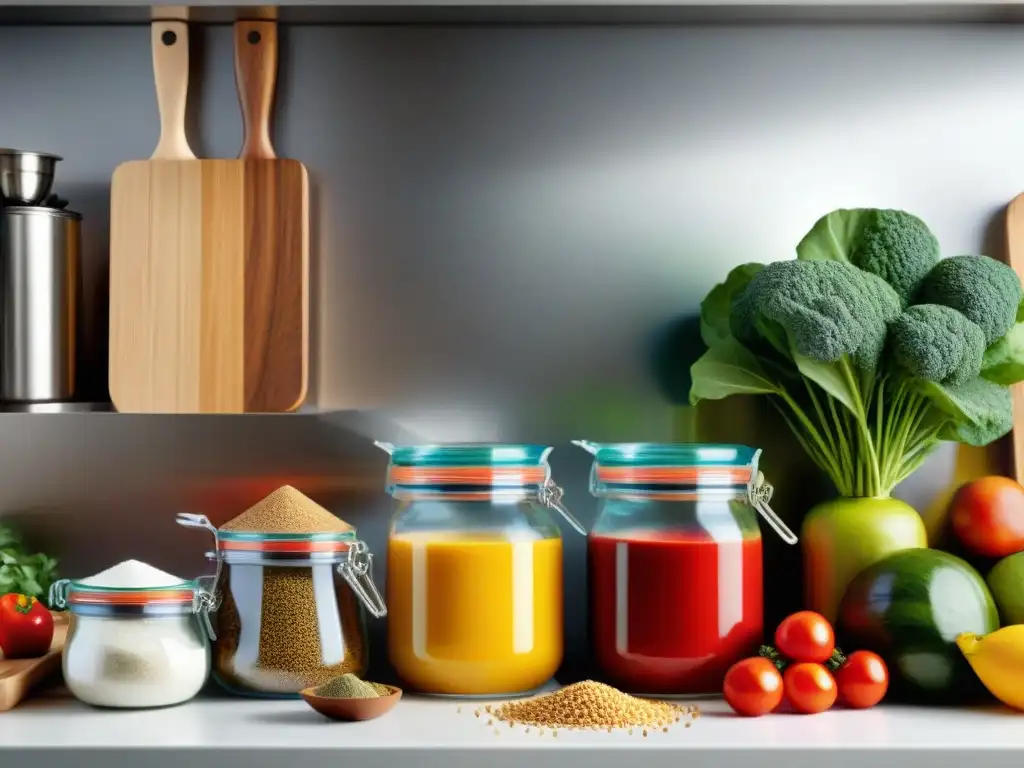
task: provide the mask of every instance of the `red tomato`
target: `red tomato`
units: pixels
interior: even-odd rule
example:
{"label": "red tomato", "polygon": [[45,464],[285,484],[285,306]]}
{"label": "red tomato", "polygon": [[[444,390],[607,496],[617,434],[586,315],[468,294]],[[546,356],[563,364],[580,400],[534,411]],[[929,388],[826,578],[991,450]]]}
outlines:
{"label": "red tomato", "polygon": [[0,650],[7,659],[39,657],[46,654],[50,647],[54,632],[53,618],[48,609],[34,597],[11,593],[0,597]]}
{"label": "red tomato", "polygon": [[727,672],[724,681],[723,692],[725,700],[737,713],[747,716],[759,716],[772,711],[780,704],[783,696],[783,678],[774,664],[766,658],[754,657],[742,660],[734,664]]}
{"label": "red tomato", "polygon": [[828,670],[820,664],[801,662],[788,665],[783,675],[785,697],[795,711],[804,714],[812,714],[826,711],[835,703],[837,696],[837,688],[836,681]]}
{"label": "red tomato", "polygon": [[777,628],[774,636],[776,649],[785,657],[793,661],[823,663],[830,659],[836,646],[833,628],[823,616],[813,611],[802,611],[793,614],[782,621]]}
{"label": "red tomato", "polygon": [[883,659],[876,654],[868,651],[856,651],[848,656],[846,661],[835,674],[840,702],[849,708],[869,708],[879,703],[885,697],[888,687],[888,671]]}
{"label": "red tomato", "polygon": [[998,476],[988,476],[968,483],[961,487],[954,496],[950,508],[950,522],[955,535],[972,554],[1000,558],[1024,550],[1024,487],[1012,479]]}

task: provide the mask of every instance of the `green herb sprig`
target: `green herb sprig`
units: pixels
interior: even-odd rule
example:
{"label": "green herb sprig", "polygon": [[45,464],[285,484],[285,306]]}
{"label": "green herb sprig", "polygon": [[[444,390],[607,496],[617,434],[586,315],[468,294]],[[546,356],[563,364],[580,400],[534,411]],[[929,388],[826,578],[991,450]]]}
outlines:
{"label": "green herb sprig", "polygon": [[21,537],[9,527],[0,526],[0,594],[17,593],[35,597],[45,603],[50,586],[58,579],[57,560],[43,553],[28,553]]}

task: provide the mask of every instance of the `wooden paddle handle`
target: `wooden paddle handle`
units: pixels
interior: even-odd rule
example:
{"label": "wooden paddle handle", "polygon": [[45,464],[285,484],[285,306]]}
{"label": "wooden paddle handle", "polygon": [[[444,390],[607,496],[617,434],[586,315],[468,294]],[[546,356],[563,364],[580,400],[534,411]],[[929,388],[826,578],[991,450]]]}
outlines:
{"label": "wooden paddle handle", "polygon": [[278,60],[278,46],[277,23],[273,21],[238,21],[235,25],[235,63],[236,81],[243,117],[243,146],[238,158],[245,159],[274,159],[276,155],[270,136],[270,124],[275,94]]}
{"label": "wooden paddle handle", "polygon": [[189,71],[189,40],[187,23],[180,21],[154,21],[151,26],[154,74],[161,127],[160,139],[151,159],[187,160],[196,158],[187,140],[185,126]]}

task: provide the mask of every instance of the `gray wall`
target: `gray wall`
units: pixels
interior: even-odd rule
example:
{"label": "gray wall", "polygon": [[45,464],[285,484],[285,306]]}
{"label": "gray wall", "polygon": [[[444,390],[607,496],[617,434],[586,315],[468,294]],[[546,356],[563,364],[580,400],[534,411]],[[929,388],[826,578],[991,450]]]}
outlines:
{"label": "gray wall", "polygon": [[[676,403],[685,391],[686,333],[702,295],[736,263],[785,257],[817,216],[837,206],[904,206],[927,219],[950,254],[1002,247],[992,236],[1004,205],[1024,188],[1024,87],[1020,78],[1024,31],[1014,26],[792,27],[289,27],[283,33],[277,144],[280,153],[306,162],[314,191],[314,399],[327,415],[180,418],[109,415],[0,416],[0,512],[63,558],[66,575],[87,575],[125,557],[137,557],[187,576],[202,568],[205,539],[172,525],[173,511],[188,507],[224,519],[283,481],[292,481],[357,525],[376,551],[382,552],[390,501],[380,491],[385,460],[367,438],[537,440],[558,445],[553,464],[570,504],[587,524],[594,514],[585,486],[587,460],[567,439],[682,439],[692,434]],[[109,179],[117,162],[149,156],[158,134],[146,27],[0,28],[0,144],[63,153],[56,190],[85,215],[87,316],[83,338],[87,392],[104,393],[105,280]],[[235,156],[240,144],[240,121],[233,81],[230,28],[197,29],[194,145],[207,156]],[[584,673],[583,543],[567,529],[567,678]],[[958,457],[947,450],[903,492],[923,507],[947,484]],[[777,505],[798,525],[803,468],[778,465]],[[774,589],[778,612],[800,599],[792,586]],[[746,440],[750,431],[721,422],[716,437]],[[666,332],[681,329],[685,342],[666,356]],[[772,556],[793,566],[795,553],[778,549]]]}

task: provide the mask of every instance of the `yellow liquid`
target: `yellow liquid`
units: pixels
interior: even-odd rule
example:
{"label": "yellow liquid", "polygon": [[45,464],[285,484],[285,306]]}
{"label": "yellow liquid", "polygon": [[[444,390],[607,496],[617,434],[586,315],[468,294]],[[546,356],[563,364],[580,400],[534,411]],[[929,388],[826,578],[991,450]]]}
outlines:
{"label": "yellow liquid", "polygon": [[389,659],[406,685],[421,692],[457,695],[511,694],[530,691],[549,681],[561,662],[563,652],[562,539],[515,541],[432,533],[391,537],[388,547],[387,591]]}

